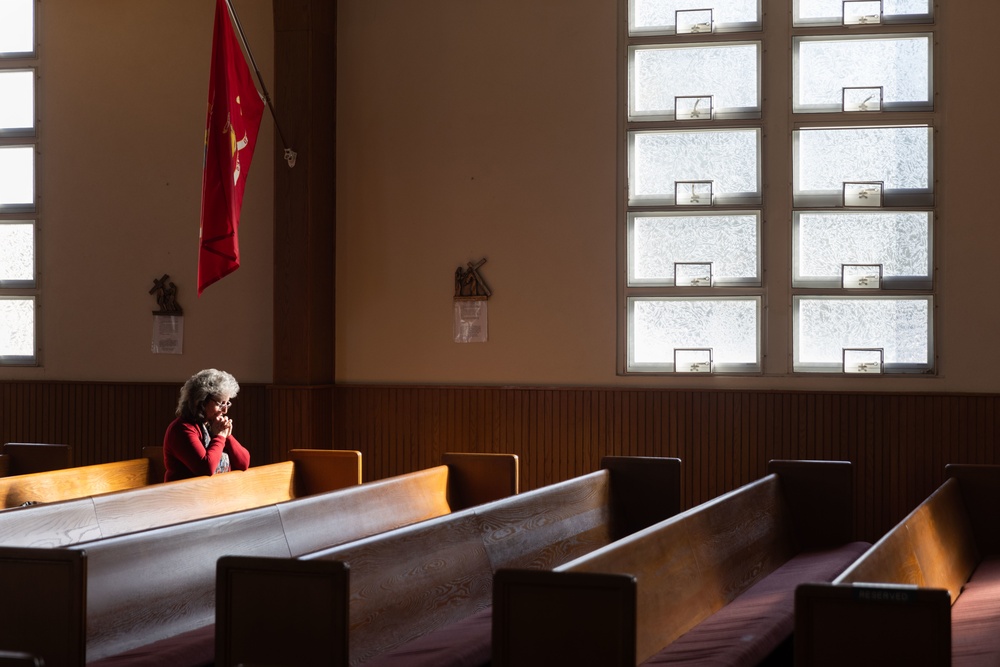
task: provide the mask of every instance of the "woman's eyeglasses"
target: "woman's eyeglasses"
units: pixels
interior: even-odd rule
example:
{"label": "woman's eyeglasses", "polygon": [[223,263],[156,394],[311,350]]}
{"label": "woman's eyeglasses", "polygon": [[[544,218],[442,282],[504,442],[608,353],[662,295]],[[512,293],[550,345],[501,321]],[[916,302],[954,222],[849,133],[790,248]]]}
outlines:
{"label": "woman's eyeglasses", "polygon": [[227,401],[223,402],[213,398],[210,399],[220,409],[228,409],[232,405],[231,401]]}

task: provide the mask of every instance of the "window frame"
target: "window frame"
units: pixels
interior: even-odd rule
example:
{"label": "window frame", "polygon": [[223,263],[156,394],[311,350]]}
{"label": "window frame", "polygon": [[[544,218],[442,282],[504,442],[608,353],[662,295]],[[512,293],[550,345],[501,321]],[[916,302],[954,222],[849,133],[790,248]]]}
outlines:
{"label": "window frame", "polygon": [[[936,261],[943,225],[935,181],[939,176],[938,136],[945,128],[938,96],[941,49],[936,47],[938,24],[935,15],[887,17],[880,24],[847,26],[839,24],[800,25],[762,17],[760,26],[740,34],[717,29],[714,33],[677,34],[673,31],[630,30],[634,0],[619,1],[617,163],[616,198],[617,374],[635,377],[721,376],[717,373],[676,373],[671,370],[638,368],[632,363],[631,300],[637,298],[742,298],[760,298],[759,347],[760,369],[747,375],[793,378],[814,377],[855,377],[842,369],[803,370],[796,368],[797,340],[797,314],[792,305],[800,299],[817,297],[926,298],[933,304],[929,313],[928,364],[913,368],[891,364],[878,377],[938,377],[938,282]],[[822,192],[818,198],[794,199],[791,186],[798,170],[793,143],[804,128],[907,127],[927,128],[927,188],[899,188],[885,192],[880,207],[856,207],[860,212],[915,210],[929,212],[928,246],[929,276],[894,277],[880,281],[878,289],[851,288],[825,281],[809,284],[793,281],[793,213],[856,209],[844,206],[843,192]],[[760,42],[763,55],[760,67],[762,108],[761,118],[684,119],[631,117],[631,57],[636,46],[700,44],[731,41]],[[877,112],[839,109],[793,110],[793,39],[830,39],[848,35],[853,39],[922,35],[930,35],[929,92],[930,105],[893,105]],[[743,211],[759,210],[761,235],[759,248],[760,286],[669,286],[631,283],[631,227],[633,216],[662,212],[694,214]],[[758,184],[762,195],[759,202],[714,202],[712,206],[679,206],[667,196],[654,201],[631,199],[632,135],[642,131],[689,130],[722,130],[756,128],[761,132]]]}
{"label": "window frame", "polygon": [[40,14],[40,4],[38,0],[32,0],[32,51],[0,53],[0,71],[31,71],[33,76],[33,127],[0,130],[0,147],[26,146],[32,148],[32,202],[25,204],[14,204],[0,205],[0,224],[17,224],[30,223],[33,227],[33,277],[29,280],[10,280],[0,281],[0,300],[29,300],[32,305],[32,333],[34,350],[32,355],[7,355],[0,353],[0,367],[27,366],[41,366],[40,343],[41,297],[40,284],[39,255],[42,212],[40,174],[40,133],[39,129],[40,105]]}

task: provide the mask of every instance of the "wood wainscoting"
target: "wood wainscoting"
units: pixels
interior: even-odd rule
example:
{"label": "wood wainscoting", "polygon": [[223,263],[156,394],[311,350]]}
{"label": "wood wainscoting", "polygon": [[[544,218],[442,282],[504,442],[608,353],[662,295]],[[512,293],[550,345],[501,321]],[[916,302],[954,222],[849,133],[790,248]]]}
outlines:
{"label": "wood wainscoting", "polygon": [[[996,440],[1000,432],[1000,395],[842,393],[650,389],[355,385],[289,386],[243,384],[231,411],[240,441],[250,449],[254,465],[286,460],[289,449],[306,447],[360,450],[366,482],[438,464],[444,451],[509,452],[521,457],[521,490],[528,490],[598,469],[603,455],[674,456],[682,459],[682,506],[690,507],[764,475],[770,459],[829,459],[853,461],[855,477],[855,523],[859,538],[875,541],[943,482],[946,463],[998,463]],[[165,427],[173,417],[180,384],[0,381],[0,442],[45,442],[71,445],[76,466],[140,457],[142,446],[160,444]]]}
{"label": "wood wainscoting", "polygon": [[769,459],[844,459],[854,462],[855,524],[859,539],[875,541],[943,482],[946,463],[995,463],[1000,415],[1000,396],[649,389],[366,386],[337,385],[334,423],[337,447],[362,451],[365,479],[373,479],[436,464],[444,451],[512,452],[521,458],[521,490],[528,490],[597,469],[603,455],[674,456],[682,459],[682,507],[690,507],[764,475]]}

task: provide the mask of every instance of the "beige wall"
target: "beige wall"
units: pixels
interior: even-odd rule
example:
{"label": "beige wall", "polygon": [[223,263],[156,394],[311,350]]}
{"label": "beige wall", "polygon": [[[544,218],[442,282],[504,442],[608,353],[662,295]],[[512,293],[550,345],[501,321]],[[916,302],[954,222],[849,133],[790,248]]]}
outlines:
{"label": "beige wall", "polygon": [[[977,1],[977,21],[941,22],[937,84],[943,125],[938,134],[937,345],[940,373],[936,378],[821,378],[785,376],[782,363],[767,363],[780,371],[762,378],[637,378],[616,376],[616,0],[488,0],[482,1],[340,0],[338,90],[337,380],[343,382],[661,386],[911,391],[996,391],[1000,356],[991,343],[1000,317],[991,303],[998,255],[997,216],[981,197],[993,191],[1000,137],[986,114],[1000,99],[983,74],[998,52],[989,28],[1000,19],[1000,3]],[[242,269],[195,297],[197,226],[213,3],[208,0],[46,0],[41,7],[40,162],[40,335],[42,368],[0,368],[0,379],[172,381],[208,365],[229,369],[245,382],[269,382],[272,362],[272,124],[265,115],[241,223]],[[451,342],[452,280],[456,266],[487,256],[482,272],[492,289],[489,343],[462,345]],[[152,280],[165,272],[179,285],[186,330],[184,355],[151,355]],[[273,89],[271,0],[235,0],[264,79]],[[784,355],[787,346],[786,279],[770,277],[769,355]],[[787,2],[765,0],[770,21],[781,21]],[[787,242],[768,241],[769,253]]]}
{"label": "beige wall", "polygon": [[[266,114],[247,188],[240,233],[242,268],[196,297],[196,280],[202,161],[214,3],[210,0],[45,0],[40,7],[39,162],[40,217],[38,238],[41,368],[0,368],[0,378],[151,381],[182,380],[201,367],[214,366],[232,371],[241,381],[266,382],[271,378],[272,302],[273,127]],[[147,293],[156,279],[166,272],[179,288],[178,300],[184,311],[185,338],[183,355],[153,355],[150,349],[155,298]],[[273,55],[271,0],[234,0],[265,81],[271,82]]]}
{"label": "beige wall", "polygon": [[[790,335],[788,277],[768,274],[767,377],[643,378],[616,376],[616,0],[486,0],[481,2],[390,0],[339,0],[338,149],[337,380],[343,382],[471,383],[762,388],[936,392],[997,391],[1000,357],[992,343],[999,319],[991,294],[997,281],[998,239],[996,213],[981,197],[993,191],[1000,138],[986,111],[1000,103],[996,88],[983,75],[998,56],[990,26],[1000,20],[1000,3],[978,0],[975,21],[941,14],[937,86],[941,125],[937,137],[937,346],[940,374],[935,378],[855,378],[792,376],[785,373]],[[489,302],[490,341],[484,345],[452,343],[452,279],[456,266],[487,256],[482,273],[495,293]],[[781,189],[790,172],[777,155],[764,197],[788,198]],[[768,97],[768,131],[788,132],[784,100]],[[765,238],[765,252],[786,254],[768,265],[787,269],[787,233]],[[787,0],[764,0],[766,26],[787,22]],[[788,228],[788,220],[769,220],[765,235]]]}

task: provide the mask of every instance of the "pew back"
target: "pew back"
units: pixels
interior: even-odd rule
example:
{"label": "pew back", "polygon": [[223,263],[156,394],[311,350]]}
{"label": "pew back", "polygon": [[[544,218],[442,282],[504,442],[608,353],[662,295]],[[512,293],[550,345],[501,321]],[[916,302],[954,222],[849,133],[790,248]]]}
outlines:
{"label": "pew back", "polygon": [[833,583],[852,583],[871,582],[910,585],[948,590],[952,604],[957,599],[963,586],[980,560],[973,532],[958,480],[951,477],[838,578]]}
{"label": "pew back", "polygon": [[0,450],[0,454],[7,462],[6,471],[0,466],[0,477],[7,475],[20,475],[68,468],[73,465],[73,452],[71,446],[63,444],[35,443],[11,443],[4,444]]}
{"label": "pew back", "polygon": [[[946,465],[946,481],[830,584],[801,585],[796,591],[795,662],[820,666],[851,663],[859,665],[904,664],[960,664],[971,655],[973,664],[985,664],[997,660],[994,637],[1000,629],[995,612],[990,612],[996,585],[989,572],[980,574],[1000,552],[1000,465]],[[981,605],[984,590],[987,605]]]}
{"label": "pew back", "polygon": [[123,461],[4,477],[0,479],[0,503],[5,508],[17,507],[27,502],[46,503],[135,488],[163,480],[150,480],[150,460],[145,457]]}
{"label": "pew back", "polygon": [[[546,572],[524,572],[514,569],[501,570],[495,577],[493,665],[544,665],[555,659],[566,664],[587,663],[592,655],[601,654],[604,665],[632,667],[657,653],[696,626],[704,622],[804,550],[823,552],[831,543],[839,546],[851,540],[850,507],[852,480],[850,463],[826,461],[771,461],[769,475]],[[809,515],[831,520],[825,528],[809,526]],[[580,632],[579,627],[604,628],[601,632]],[[532,619],[548,618],[543,625]]]}
{"label": "pew back", "polygon": [[[297,563],[343,563],[349,570],[349,624],[332,617],[324,624],[332,635],[317,650],[346,647],[352,665],[397,649],[413,640],[447,628],[491,606],[492,577],[500,567],[552,568],[604,545],[644,521],[654,522],[679,510],[679,460],[658,458],[606,457],[601,471],[333,548],[303,555]],[[298,652],[307,640],[302,633],[280,634],[259,631],[289,615],[306,615],[313,618],[341,607],[337,604],[305,608],[277,582],[287,578],[289,591],[295,590],[295,565],[225,558],[219,561],[217,625],[217,665],[268,662],[268,656],[283,655],[282,646],[294,643]],[[246,604],[258,582],[269,591],[263,603]],[[303,664],[314,662],[298,655]]]}
{"label": "pew back", "polygon": [[720,609],[758,580],[789,559],[795,552],[787,508],[783,500],[778,475],[771,475],[618,542],[564,568],[568,572],[628,573],[637,580],[637,657],[642,661]]}
{"label": "pew back", "polygon": [[[424,512],[447,512],[447,476],[440,470],[406,476],[411,492],[384,493],[393,481],[358,486],[257,508],[91,541],[56,549],[0,547],[0,588],[6,599],[19,600],[17,605],[0,605],[0,649],[13,649],[43,656],[48,664],[76,666],[203,628],[214,620],[216,561],[225,554],[288,559],[293,555],[291,544],[301,545],[303,534],[327,547],[355,537],[357,528],[348,521],[323,521],[327,517],[350,517],[355,509],[370,504],[401,503],[392,510],[372,514],[386,522],[383,526],[370,519],[366,526],[374,531],[398,527],[400,521],[417,520],[419,502],[407,502],[424,496],[439,500],[421,505]],[[312,507],[310,512],[296,512],[292,505],[305,501]],[[502,469],[509,469],[509,460],[496,458]],[[65,599],[67,607],[51,601]],[[428,485],[439,486],[428,494]]]}
{"label": "pew back", "polygon": [[283,502],[297,497],[296,490],[306,489],[316,494],[360,483],[360,453],[356,451],[320,450],[291,450],[292,461],[252,467],[245,471],[233,471],[224,475],[207,476],[156,484],[71,500],[0,511],[0,544],[10,546],[54,547],[66,545]]}

